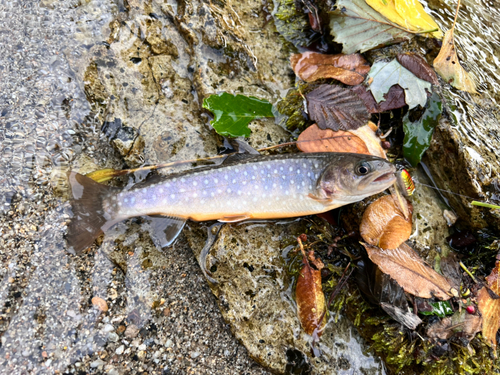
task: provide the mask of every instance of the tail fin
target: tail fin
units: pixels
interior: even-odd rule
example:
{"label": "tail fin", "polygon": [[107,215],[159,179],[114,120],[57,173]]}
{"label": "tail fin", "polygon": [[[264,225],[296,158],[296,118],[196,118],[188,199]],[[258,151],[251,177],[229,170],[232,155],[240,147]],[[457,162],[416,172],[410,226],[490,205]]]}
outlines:
{"label": "tail fin", "polygon": [[72,207],[73,217],[68,226],[68,230],[66,238],[68,244],[69,250],[73,249],[74,252],[78,253],[90,246],[99,235],[103,233],[103,228],[110,218],[105,218],[105,212],[103,208],[103,199],[111,194],[113,191],[118,189],[97,183],[91,179],[75,172],[68,172],[68,178],[72,193],[73,198],[71,202]]}

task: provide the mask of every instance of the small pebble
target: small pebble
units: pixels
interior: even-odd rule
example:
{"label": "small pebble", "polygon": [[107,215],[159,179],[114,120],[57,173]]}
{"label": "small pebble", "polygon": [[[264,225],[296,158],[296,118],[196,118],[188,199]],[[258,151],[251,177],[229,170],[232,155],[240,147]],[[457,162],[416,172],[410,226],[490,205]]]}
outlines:
{"label": "small pebble", "polygon": [[104,332],[110,332],[114,331],[114,326],[110,324],[106,324],[104,327]]}
{"label": "small pebble", "polygon": [[93,297],[91,301],[92,301],[92,304],[98,308],[100,310],[104,312],[108,311],[108,307],[106,301],[103,299],[99,297]]}
{"label": "small pebble", "polygon": [[119,340],[119,336],[114,332],[111,332],[108,336],[108,340],[112,342],[117,342]]}
{"label": "small pebble", "polygon": [[144,344],[142,344],[138,346],[138,350],[143,351],[147,350],[146,349],[146,345]]}
{"label": "small pebble", "polygon": [[106,362],[102,361],[104,360],[98,359],[94,361],[89,365],[93,368],[96,368],[104,365]]}
{"label": "small pebble", "polygon": [[115,353],[118,355],[124,354],[123,353],[125,349],[125,346],[123,345],[122,345],[116,349]]}
{"label": "small pebble", "polygon": [[131,324],[126,329],[124,335],[129,338],[134,338],[138,335],[139,331],[139,328],[135,325]]}

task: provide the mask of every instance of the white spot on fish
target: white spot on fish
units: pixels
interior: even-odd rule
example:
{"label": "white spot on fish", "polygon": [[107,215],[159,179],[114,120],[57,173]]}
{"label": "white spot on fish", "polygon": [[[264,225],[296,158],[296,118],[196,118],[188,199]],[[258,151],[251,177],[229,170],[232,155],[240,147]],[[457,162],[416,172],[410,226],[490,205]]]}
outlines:
{"label": "white spot on fish", "polygon": [[312,190],[312,185],[309,185],[309,189]]}
{"label": "white spot on fish", "polygon": [[254,165],[253,168],[255,170],[257,170],[257,166]]}
{"label": "white spot on fish", "polygon": [[307,176],[310,177],[311,173],[309,172],[308,171]]}
{"label": "white spot on fish", "polygon": [[227,190],[227,193],[231,193],[231,189],[229,187]]}
{"label": "white spot on fish", "polygon": [[289,171],[293,171],[293,167],[289,167]]}
{"label": "white spot on fish", "polygon": [[215,193],[214,195],[214,192],[211,192],[211,197],[214,197]]}
{"label": "white spot on fish", "polygon": [[130,199],[130,203],[133,204],[135,203],[135,197],[131,197]]}
{"label": "white spot on fish", "polygon": [[247,181],[242,181],[242,184],[245,185],[247,184]]}
{"label": "white spot on fish", "polygon": [[181,194],[182,193],[185,192],[185,189],[181,188],[183,189],[180,189]]}
{"label": "white spot on fish", "polygon": [[240,195],[242,194],[240,189],[239,191],[238,189],[237,194]]}
{"label": "white spot on fish", "polygon": [[300,169],[297,169],[297,174],[300,174],[301,173]]}
{"label": "white spot on fish", "polygon": [[256,197],[254,197],[253,200],[253,202],[257,202],[258,198]]}
{"label": "white spot on fish", "polygon": [[172,194],[169,196],[173,199],[175,199],[175,194]]}
{"label": "white spot on fish", "polygon": [[204,197],[205,196],[207,195],[207,191],[205,189],[203,192]]}
{"label": "white spot on fish", "polygon": [[236,168],[235,171],[238,172],[239,172],[239,168]]}
{"label": "white spot on fish", "polygon": [[217,193],[220,194],[222,193],[222,190],[221,189],[217,189]]}
{"label": "white spot on fish", "polygon": [[314,163],[314,168],[316,168],[317,169],[319,165],[316,163]]}
{"label": "white spot on fish", "polygon": [[252,176],[252,180],[255,180],[255,176]]}
{"label": "white spot on fish", "polygon": [[272,176],[269,174],[267,174],[267,177],[270,178]]}
{"label": "white spot on fish", "polygon": [[282,179],[285,180],[286,178],[286,176],[284,175],[282,175]]}
{"label": "white spot on fish", "polygon": [[216,177],[214,180],[214,183],[218,183],[218,179]]}
{"label": "white spot on fish", "polygon": [[142,202],[143,204],[147,203],[147,199],[143,198],[145,199],[142,199]]}
{"label": "white spot on fish", "polygon": [[128,203],[128,198],[125,198],[124,201],[124,203]]}
{"label": "white spot on fish", "polygon": [[173,180],[171,181],[176,182],[177,180],[177,178],[173,178]]}
{"label": "white spot on fish", "polygon": [[233,179],[232,182],[234,185],[236,183],[236,179]]}
{"label": "white spot on fish", "polygon": [[302,186],[305,186],[305,181],[302,181]]}
{"label": "white spot on fish", "polygon": [[207,179],[206,180],[205,178],[204,182],[207,186],[209,182]]}
{"label": "white spot on fish", "polygon": [[195,198],[199,195],[196,193],[194,193],[193,196]]}
{"label": "white spot on fish", "polygon": [[196,186],[197,186],[197,182],[195,181],[193,181],[193,185]]}
{"label": "white spot on fish", "polygon": [[273,183],[273,188],[276,188],[277,184],[275,183]]}
{"label": "white spot on fish", "polygon": [[181,182],[185,182],[186,181],[185,178],[181,178]]}
{"label": "white spot on fish", "polygon": [[205,200],[201,200],[200,204],[203,204],[201,205],[205,204]]}
{"label": "white spot on fish", "polygon": [[280,171],[283,171],[283,167],[280,167]]}
{"label": "white spot on fish", "polygon": [[290,183],[293,184],[294,184],[294,180],[290,180]]}
{"label": "white spot on fish", "polygon": [[285,193],[285,195],[289,195],[289,191],[287,190]]}
{"label": "white spot on fish", "polygon": [[227,174],[224,176],[225,180],[228,180],[229,178],[228,174]]}
{"label": "white spot on fish", "polygon": [[247,176],[248,172],[247,174],[247,170],[246,172],[245,170],[244,175]]}
{"label": "white spot on fish", "polygon": [[167,203],[167,199],[165,197],[162,201],[163,204],[166,204]]}
{"label": "white spot on fish", "polygon": [[164,189],[162,188],[161,189],[160,187],[159,192],[161,195],[164,191]]}

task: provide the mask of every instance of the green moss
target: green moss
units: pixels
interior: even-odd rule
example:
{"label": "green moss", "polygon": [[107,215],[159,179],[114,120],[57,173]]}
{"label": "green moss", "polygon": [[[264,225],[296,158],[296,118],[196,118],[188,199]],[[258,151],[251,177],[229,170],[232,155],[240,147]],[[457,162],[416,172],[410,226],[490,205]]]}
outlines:
{"label": "green moss", "polygon": [[301,3],[294,0],[275,0],[275,3],[277,11],[274,15],[275,24],[278,31],[288,42],[292,43],[295,47],[306,46],[310,44],[312,35],[313,33],[309,23],[307,15],[296,5]]}
{"label": "green moss", "polygon": [[313,90],[313,85],[307,84],[300,84],[294,89],[290,89],[287,93],[286,97],[281,101],[277,103],[276,107],[280,114],[287,116],[287,117],[284,121],[284,125],[291,131],[299,130],[300,131],[304,130],[310,123],[305,112],[304,101],[305,103],[305,94]]}

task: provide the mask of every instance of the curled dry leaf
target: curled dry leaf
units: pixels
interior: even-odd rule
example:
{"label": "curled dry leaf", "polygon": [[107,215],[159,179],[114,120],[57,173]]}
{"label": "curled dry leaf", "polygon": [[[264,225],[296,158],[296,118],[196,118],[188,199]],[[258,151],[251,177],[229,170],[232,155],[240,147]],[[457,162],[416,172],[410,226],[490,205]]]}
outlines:
{"label": "curled dry leaf", "polygon": [[433,65],[437,73],[447,82],[452,86],[460,90],[466,91],[470,93],[477,93],[476,89],[476,85],[469,75],[460,64],[456,52],[454,41],[453,30],[449,30],[445,34],[440,52],[434,61]]}
{"label": "curled dry leaf", "polygon": [[299,274],[296,285],[295,293],[299,319],[304,330],[307,334],[312,335],[316,332],[319,337],[322,333],[322,330],[326,323],[326,305],[321,283],[321,269],[316,269],[312,267],[304,256],[303,262],[303,266]]}
{"label": "curled dry leaf", "polygon": [[370,154],[363,140],[349,132],[339,130],[336,132],[330,129],[321,130],[315,123],[302,132],[299,136],[297,142],[297,147],[303,152],[347,152],[363,154]]}
{"label": "curled dry leaf", "polygon": [[379,113],[389,111],[395,109],[400,108],[406,105],[405,98],[405,91],[397,84],[390,87],[389,91],[383,96],[384,100],[379,103],[377,103],[373,95],[370,91],[367,91],[365,85],[359,85],[352,88],[352,89],[361,99],[364,103],[370,113]]}
{"label": "curled dry leaf", "polygon": [[383,249],[394,249],[398,247],[410,237],[412,228],[411,205],[409,212],[409,218],[405,219],[403,214],[399,209],[392,196],[387,195],[378,199],[367,207],[363,215],[360,227],[360,233],[364,241],[371,245],[379,247]]}
{"label": "curled dry leaf", "polygon": [[290,58],[292,68],[297,76],[304,81],[311,82],[323,78],[330,78],[338,80],[343,83],[349,85],[357,85],[363,82],[370,69],[368,62],[359,54],[344,55],[344,54],[331,55],[312,52],[306,52],[302,54],[293,54]]}
{"label": "curled dry leaf", "polygon": [[344,130],[346,131],[359,128],[367,123],[369,119],[369,114],[362,100],[358,97],[356,93],[348,89],[338,86],[325,84],[320,86],[306,95],[308,111],[311,119],[315,121],[321,129]]}
{"label": "curled dry leaf", "polygon": [[497,344],[496,337],[497,332],[500,327],[500,298],[492,298],[495,297],[500,296],[500,261],[497,260],[494,268],[491,273],[486,279],[488,286],[497,296],[493,296],[485,286],[479,291],[477,299],[478,303],[478,308],[483,318],[482,331],[483,336],[490,344],[495,349]]}
{"label": "curled dry leaf", "polygon": [[422,298],[428,298],[435,297],[443,300],[448,300],[451,296],[451,286],[448,280],[428,266],[424,262],[415,252],[411,247],[404,243],[396,249],[386,250],[364,243],[363,245],[366,249],[369,257],[373,262],[379,266],[382,271],[392,277],[406,292]]}
{"label": "curled dry leaf", "polygon": [[466,313],[464,308],[461,312],[456,312],[453,316],[445,318],[429,327],[427,334],[430,338],[434,338],[446,340],[453,336],[454,334],[459,333],[469,341],[473,339],[477,332],[481,331],[481,326],[482,318],[479,316]]}
{"label": "curled dry leaf", "polygon": [[386,154],[384,150],[381,145],[381,140],[376,134],[377,127],[373,122],[368,122],[367,125],[361,127],[357,129],[350,130],[350,133],[360,138],[365,144],[368,149],[370,155],[379,156],[377,157],[386,158]]}
{"label": "curled dry leaf", "polygon": [[439,82],[436,73],[423,57],[417,54],[411,53],[401,53],[396,56],[398,62],[405,68],[411,72],[416,76],[421,79],[431,83],[435,85],[439,85]]}

